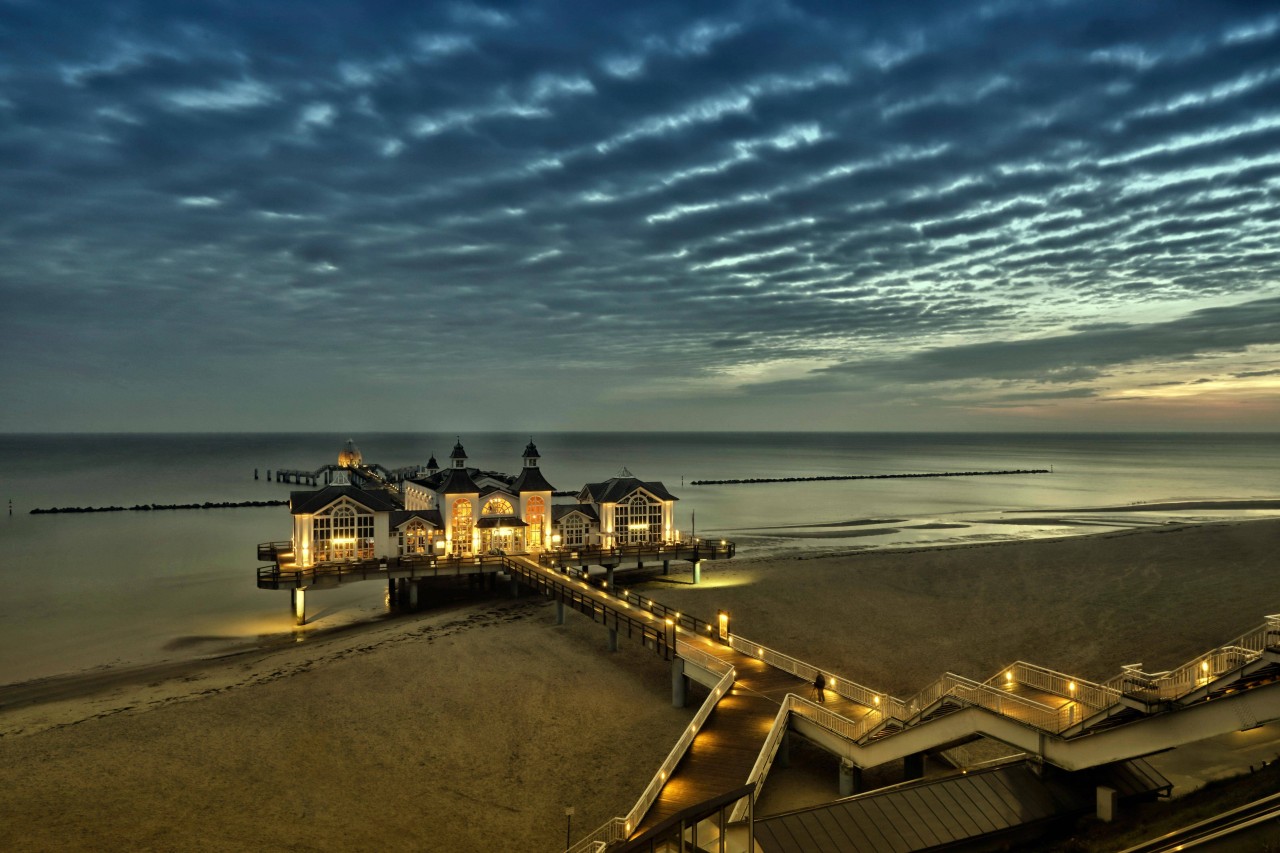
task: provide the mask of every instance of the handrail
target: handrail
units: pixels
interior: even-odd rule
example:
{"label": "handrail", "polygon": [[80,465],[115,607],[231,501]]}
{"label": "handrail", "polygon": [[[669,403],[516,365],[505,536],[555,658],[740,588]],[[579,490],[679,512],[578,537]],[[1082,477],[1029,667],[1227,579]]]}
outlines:
{"label": "handrail", "polygon": [[892,716],[904,717],[906,713],[905,705],[899,700],[885,693],[878,692],[850,680],[837,677],[808,663],[737,635],[731,635],[729,643],[736,651],[759,660],[798,677],[812,684],[820,671],[827,677],[826,687],[839,695],[865,707]]}
{"label": "handrail", "polygon": [[1265,616],[1265,623],[1220,646],[1202,654],[1172,671],[1148,673],[1141,670],[1141,664],[1126,665],[1120,674],[1105,682],[1105,686],[1146,701],[1176,701],[1260,656],[1264,651],[1280,648],[1280,613]]}
{"label": "handrail", "polygon": [[[538,561],[546,566],[554,568],[577,564],[604,565],[598,558],[609,557],[621,558],[651,554],[660,556],[679,551],[693,551],[698,558],[716,559],[734,557],[736,552],[736,542],[723,539],[715,540],[682,538],[667,541],[608,546],[561,546],[539,552]],[[672,554],[671,558],[680,559]]]}
{"label": "handrail", "polygon": [[698,648],[686,640],[677,637],[676,646],[676,652],[677,656],[697,664],[714,673],[716,672],[723,673],[733,668],[731,664],[703,649]]}
{"label": "handrail", "polygon": [[[648,784],[635,804],[625,817],[613,817],[586,837],[567,849],[565,853],[590,853],[595,845],[602,842],[606,844],[626,839],[652,806],[662,788],[684,755],[717,703],[731,688],[736,678],[736,670],[730,666],[710,693]],[[619,835],[618,826],[623,827]]]}
{"label": "handrail", "polygon": [[699,634],[713,635],[715,630],[713,625],[691,614],[676,610],[652,599],[648,598],[623,590],[621,594],[612,590],[606,590],[613,596],[664,618],[671,618],[673,622],[686,630]]}
{"label": "handrail", "polygon": [[1022,661],[1018,661],[991,677],[984,683],[999,688],[1014,684],[1021,684],[1072,700],[1087,707],[1091,711],[1101,710],[1115,704],[1120,698],[1120,692],[1116,689]]}
{"label": "handrail", "polygon": [[[789,704],[792,694],[788,694],[778,711],[766,739],[746,780],[752,789],[750,796],[752,803],[758,797],[759,783],[768,774],[787,728],[787,723],[790,712]],[[736,823],[744,818],[748,806],[747,802],[738,802],[730,814],[730,823]]]}

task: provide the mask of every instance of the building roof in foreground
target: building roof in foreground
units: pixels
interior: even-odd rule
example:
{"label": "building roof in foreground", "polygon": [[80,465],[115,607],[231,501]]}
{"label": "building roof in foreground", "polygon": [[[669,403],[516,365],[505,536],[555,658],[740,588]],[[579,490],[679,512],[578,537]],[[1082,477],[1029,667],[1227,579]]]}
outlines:
{"label": "building roof in foreground", "polygon": [[553,504],[551,508],[552,512],[552,519],[553,523],[558,523],[565,517],[573,513],[579,513],[591,521],[598,523],[599,519],[594,507],[588,504]]}
{"label": "building roof in foreground", "polygon": [[421,520],[437,529],[443,528],[443,520],[439,509],[431,509],[427,510],[402,510],[391,513],[390,518],[390,525],[393,530],[414,519]]}
{"label": "building roof in foreground", "polygon": [[290,512],[295,515],[315,513],[344,497],[373,511],[395,511],[401,509],[401,504],[386,492],[363,489],[352,485],[340,485],[334,484],[314,491],[295,491],[290,493]]}
{"label": "building roof in foreground", "polygon": [[538,467],[525,467],[512,483],[512,490],[517,493],[526,492],[547,492],[554,491],[554,487],[548,482]]}
{"label": "building roof in foreground", "polygon": [[821,805],[755,820],[756,842],[767,853],[805,853],[815,850],[843,853],[870,850],[898,853],[935,849],[1008,833],[1028,824],[1092,811],[1098,784],[1115,788],[1122,800],[1168,790],[1171,784],[1145,761],[1136,759],[1088,771],[1040,777],[1026,761],[869,793]]}
{"label": "building roof in foreground", "polygon": [[590,483],[585,485],[580,493],[580,499],[583,497],[595,503],[616,503],[628,497],[638,490],[643,489],[661,500],[679,500],[668,491],[660,481],[645,482],[633,477],[615,477],[602,483]]}

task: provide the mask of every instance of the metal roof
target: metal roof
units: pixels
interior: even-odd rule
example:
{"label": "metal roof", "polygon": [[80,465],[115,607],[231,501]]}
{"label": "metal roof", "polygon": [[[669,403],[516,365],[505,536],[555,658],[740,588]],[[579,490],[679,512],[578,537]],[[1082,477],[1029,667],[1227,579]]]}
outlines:
{"label": "metal roof", "polygon": [[1037,775],[1026,761],[861,795],[815,807],[755,820],[756,840],[765,853],[808,853],[819,850],[835,853],[910,853],[947,846],[1046,820],[1090,811],[1094,806],[1096,785],[1115,787],[1122,798],[1167,791],[1170,783],[1144,761],[1132,760],[1093,772]]}

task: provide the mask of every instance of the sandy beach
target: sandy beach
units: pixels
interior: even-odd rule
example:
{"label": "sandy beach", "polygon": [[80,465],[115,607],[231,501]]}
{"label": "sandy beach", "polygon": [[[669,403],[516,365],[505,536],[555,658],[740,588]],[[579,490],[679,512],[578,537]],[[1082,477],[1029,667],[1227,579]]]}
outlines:
{"label": "sandy beach", "polygon": [[[603,629],[575,615],[556,628],[553,607],[536,599],[491,599],[210,662],[165,665],[150,670],[90,673],[79,680],[18,685],[0,694],[0,846],[7,850],[348,850],[557,850],[565,840],[565,806],[575,806],[573,837],[628,809],[695,709],[671,709],[667,664],[633,645],[609,654]],[[1168,526],[1062,539],[788,559],[742,560],[708,566],[698,587],[683,570],[643,585],[656,599],[706,616],[729,609],[735,632],[880,690],[906,697],[947,670],[982,679],[1018,658],[1090,679],[1107,678],[1128,662],[1164,670],[1232,638],[1280,609],[1280,576],[1274,565],[1280,520]]]}

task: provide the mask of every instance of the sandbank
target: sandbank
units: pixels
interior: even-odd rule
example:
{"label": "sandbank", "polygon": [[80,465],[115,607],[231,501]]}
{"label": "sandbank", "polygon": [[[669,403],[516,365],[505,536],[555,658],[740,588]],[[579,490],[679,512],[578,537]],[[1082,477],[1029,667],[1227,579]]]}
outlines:
{"label": "sandbank", "polygon": [[[461,608],[410,615],[321,639],[115,678],[105,671],[41,696],[39,684],[0,691],[0,748],[0,846],[7,850],[145,849],[450,850],[559,850],[565,838],[564,806],[575,806],[574,837],[630,807],[695,710],[670,708],[668,670],[663,660],[624,641],[618,653],[608,653],[603,629],[576,614],[557,628],[552,607],[536,599],[492,599]],[[1280,520],[1175,525],[1058,539],[880,551],[706,564],[698,587],[683,570],[642,583],[647,595],[705,617],[728,609],[735,632],[882,691],[906,697],[948,670],[982,680],[1018,658],[1098,681],[1139,660],[1149,669],[1167,669],[1238,635],[1280,609],[1280,576],[1274,565]]]}

